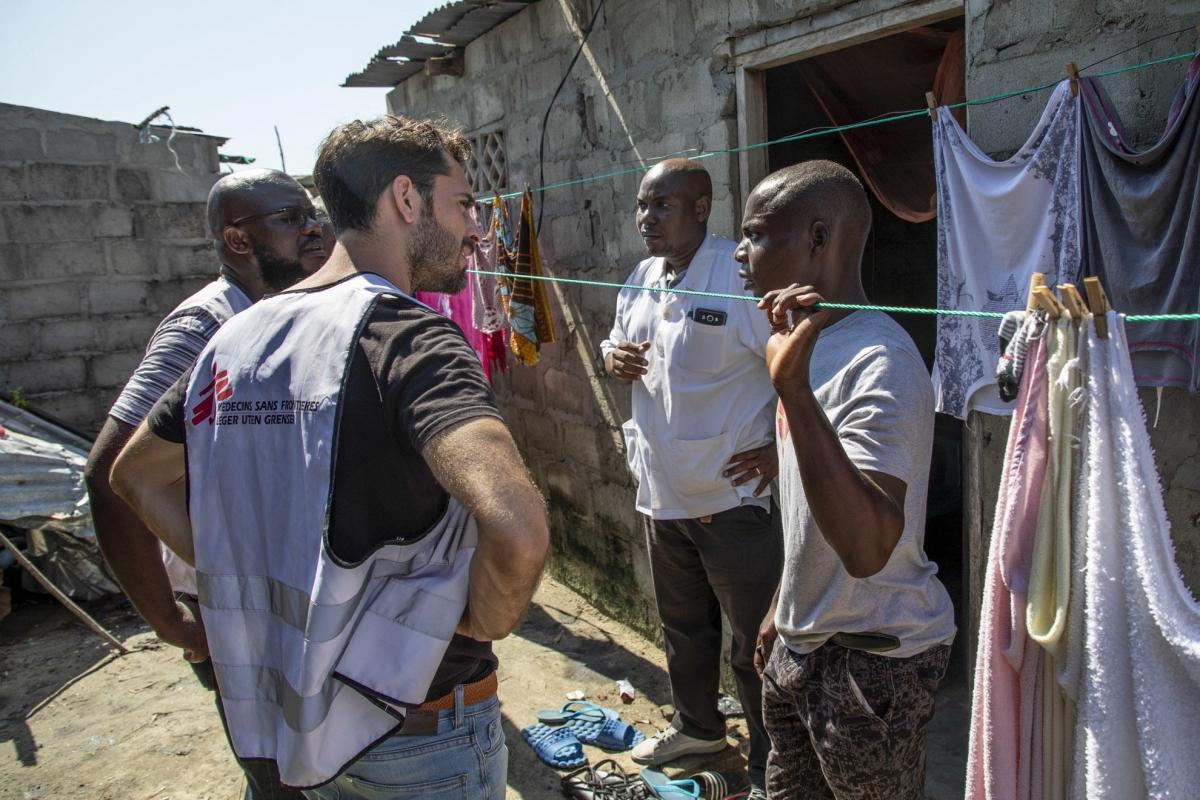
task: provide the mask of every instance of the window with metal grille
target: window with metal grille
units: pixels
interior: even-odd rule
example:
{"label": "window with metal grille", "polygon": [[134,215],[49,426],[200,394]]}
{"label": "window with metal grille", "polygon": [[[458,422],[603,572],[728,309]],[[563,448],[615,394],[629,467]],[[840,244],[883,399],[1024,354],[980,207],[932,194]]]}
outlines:
{"label": "window with metal grille", "polygon": [[467,165],[467,174],[475,194],[504,193],[507,189],[507,164],[502,130],[497,129],[471,134],[472,153]]}

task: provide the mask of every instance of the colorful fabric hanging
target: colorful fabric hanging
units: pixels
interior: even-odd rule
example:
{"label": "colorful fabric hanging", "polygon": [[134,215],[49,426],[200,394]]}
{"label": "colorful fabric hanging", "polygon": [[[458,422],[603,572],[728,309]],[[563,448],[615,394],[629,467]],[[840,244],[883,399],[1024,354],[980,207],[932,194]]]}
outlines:
{"label": "colorful fabric hanging", "polygon": [[[1125,313],[1192,313],[1200,311],[1200,97],[1200,59],[1192,60],[1162,136],[1145,150],[1136,150],[1123,131],[1121,120],[1099,80],[1080,78],[1082,106],[1081,154],[1083,267],[1085,274],[1099,276],[1114,307]],[[1129,340],[1135,379],[1139,385],[1179,387],[1200,392],[1200,321],[1157,321],[1140,323],[1132,328]]]}
{"label": "colorful fabric hanging", "polygon": [[524,365],[532,366],[538,362],[540,346],[556,341],[556,337],[544,282],[539,280],[531,280],[529,276],[539,277],[543,275],[534,226],[532,192],[526,187],[521,204],[521,214],[514,253],[510,254],[510,266],[505,271],[512,273],[512,278],[505,278],[502,284],[511,331],[510,344],[513,352]]}
{"label": "colorful fabric hanging", "polygon": [[[480,333],[491,334],[506,328],[508,323],[500,293],[498,276],[472,273],[470,277],[473,300],[473,325]],[[475,248],[474,267],[479,270],[492,273],[497,272],[499,267],[499,252],[502,246],[499,242],[498,230],[500,213],[492,213],[486,228],[487,232]],[[479,224],[481,207],[477,205],[473,211],[477,224]],[[501,202],[498,197],[487,207],[495,209],[495,203]]]}
{"label": "colorful fabric hanging", "polygon": [[[502,248],[495,246],[495,217],[490,233],[491,241],[490,254],[482,242],[468,259],[468,285],[461,291],[453,295],[428,292],[415,292],[415,298],[452,320],[462,331],[468,343],[479,357],[486,377],[491,383],[494,373],[507,371],[507,360],[504,329],[500,326],[487,331],[481,329],[476,322],[480,317],[491,320],[491,315],[496,313],[494,309],[480,313],[479,306],[484,300],[476,280],[480,277],[469,270],[482,269],[495,272],[496,266],[481,259],[492,257]],[[499,315],[502,323],[504,315]]]}

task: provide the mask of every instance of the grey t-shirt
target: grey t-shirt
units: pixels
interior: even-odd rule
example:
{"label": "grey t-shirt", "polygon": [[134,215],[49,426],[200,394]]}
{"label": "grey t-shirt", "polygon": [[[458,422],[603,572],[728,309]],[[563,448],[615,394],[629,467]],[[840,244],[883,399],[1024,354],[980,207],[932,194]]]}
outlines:
{"label": "grey t-shirt", "polygon": [[822,330],[811,361],[810,378],[818,399],[852,463],[860,469],[884,473],[906,482],[905,529],[885,568],[875,575],[861,580],[851,577],[810,516],[791,437],[781,410],[777,417],[779,460],[779,499],[784,529],[785,557],[776,622],[782,640],[796,653],[812,652],[835,633],[883,632],[900,638],[900,647],[885,655],[906,658],[953,639],[955,631],[951,602],[923,548],[928,477],[934,426],[934,400],[930,377],[912,339],[894,320],[880,312],[858,311]]}

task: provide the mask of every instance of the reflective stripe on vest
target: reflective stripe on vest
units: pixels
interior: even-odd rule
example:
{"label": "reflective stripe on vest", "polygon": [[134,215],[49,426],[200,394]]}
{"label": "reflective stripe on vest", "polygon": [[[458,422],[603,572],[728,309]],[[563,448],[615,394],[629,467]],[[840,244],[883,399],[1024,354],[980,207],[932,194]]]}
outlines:
{"label": "reflective stripe on vest", "polygon": [[381,546],[359,565],[339,564],[325,548],[342,390],[362,327],[380,295],[402,293],[377,275],[360,274],[318,292],[287,292],[264,300],[224,325],[201,355],[188,388],[186,409],[189,509],[193,527],[201,611],[234,749],[240,757],[276,759],[284,784],[305,787],[324,783],[399,724],[396,711],[382,709],[380,701],[399,707],[423,702],[465,607],[469,567],[478,536],[474,520],[453,497],[439,522],[416,542]]}

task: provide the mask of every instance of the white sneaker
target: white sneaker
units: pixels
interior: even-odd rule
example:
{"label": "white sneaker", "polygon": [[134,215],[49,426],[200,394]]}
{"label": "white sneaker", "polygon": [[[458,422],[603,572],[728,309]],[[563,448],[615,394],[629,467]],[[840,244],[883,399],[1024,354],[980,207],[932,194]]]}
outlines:
{"label": "white sneaker", "polygon": [[725,737],[715,740],[704,740],[689,736],[673,727],[668,727],[655,735],[639,743],[631,752],[632,760],[636,763],[646,765],[657,765],[667,763],[685,755],[694,754],[711,754],[723,750],[727,745]]}

